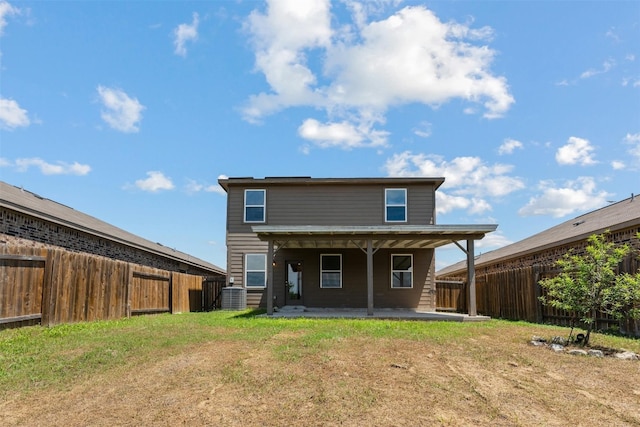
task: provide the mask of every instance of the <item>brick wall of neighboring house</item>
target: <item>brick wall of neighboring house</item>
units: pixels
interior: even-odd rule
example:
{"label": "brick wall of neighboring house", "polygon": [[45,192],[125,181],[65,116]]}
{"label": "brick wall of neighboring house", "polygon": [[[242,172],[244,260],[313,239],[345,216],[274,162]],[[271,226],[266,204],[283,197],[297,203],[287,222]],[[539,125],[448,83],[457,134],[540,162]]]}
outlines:
{"label": "brick wall of neighboring house", "polygon": [[192,274],[211,275],[212,272],[192,266],[188,266],[178,261],[90,234],[85,232],[53,223],[2,207],[0,208],[0,240],[9,240],[13,237],[40,243],[64,248],[68,250],[96,255],[170,271],[185,272]]}

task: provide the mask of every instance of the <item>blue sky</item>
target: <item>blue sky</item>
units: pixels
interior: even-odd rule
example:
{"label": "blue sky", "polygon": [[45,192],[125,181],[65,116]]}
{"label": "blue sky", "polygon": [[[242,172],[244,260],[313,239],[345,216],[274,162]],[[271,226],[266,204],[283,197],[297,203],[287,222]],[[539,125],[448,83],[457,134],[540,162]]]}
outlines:
{"label": "blue sky", "polygon": [[[578,215],[640,192],[640,2],[630,1],[331,1],[161,1],[65,1],[0,1],[0,179],[69,206],[148,239],[225,267],[225,196],[217,184],[218,176],[288,176],[341,177],[444,176],[447,180],[438,192],[438,224],[498,223],[498,230],[477,244],[477,251],[485,252],[529,236]],[[465,257],[456,247],[437,251],[438,269]]]}

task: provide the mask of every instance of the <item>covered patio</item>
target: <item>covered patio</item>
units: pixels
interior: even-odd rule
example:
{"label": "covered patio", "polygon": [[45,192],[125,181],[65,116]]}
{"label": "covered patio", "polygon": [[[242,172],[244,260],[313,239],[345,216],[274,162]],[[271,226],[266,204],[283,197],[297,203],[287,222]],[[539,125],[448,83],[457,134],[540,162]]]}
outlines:
{"label": "covered patio", "polygon": [[[251,227],[259,239],[268,243],[267,260],[267,316],[275,316],[273,301],[273,263],[275,254],[282,248],[301,249],[358,249],[366,254],[367,266],[367,300],[366,317],[385,316],[393,314],[398,318],[399,310],[392,313],[388,310],[374,310],[374,294],[373,290],[374,272],[373,256],[380,249],[406,250],[411,249],[432,249],[453,243],[466,253],[470,300],[468,317],[477,317],[475,289],[475,271],[474,260],[475,256],[474,241],[482,239],[487,233],[495,231],[497,224],[474,225],[419,225],[351,226],[288,226],[284,225],[272,226],[263,225]],[[404,310],[403,316],[422,316],[426,315],[453,316],[461,316],[454,314]],[[341,310],[315,310],[299,311],[310,318],[312,313],[324,313],[324,317],[330,317],[329,314],[337,314]],[[363,310],[350,310],[353,316]],[[461,246],[458,241],[466,241],[466,247]]]}

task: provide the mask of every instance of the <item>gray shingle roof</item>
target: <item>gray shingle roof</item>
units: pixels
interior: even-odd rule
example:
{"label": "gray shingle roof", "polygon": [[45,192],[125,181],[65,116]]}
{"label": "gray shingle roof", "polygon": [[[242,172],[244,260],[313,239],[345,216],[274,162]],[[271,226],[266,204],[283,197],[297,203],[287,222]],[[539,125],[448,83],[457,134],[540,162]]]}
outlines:
{"label": "gray shingle roof", "polygon": [[[584,214],[517,242],[483,254],[477,257],[475,263],[476,268],[485,265],[508,259],[517,258],[531,253],[538,252],[551,248],[573,242],[582,240],[593,234],[599,234],[608,229],[614,231],[640,225],[640,196],[632,197]],[[437,276],[466,271],[466,261],[462,261],[437,271]]]}
{"label": "gray shingle roof", "polygon": [[374,184],[395,185],[422,184],[428,183],[434,185],[436,189],[444,183],[445,179],[442,177],[398,177],[376,178],[322,178],[300,177],[267,177],[263,178],[241,177],[231,177],[217,180],[220,186],[227,192],[230,185],[269,185],[271,186],[280,185],[370,185]]}
{"label": "gray shingle roof", "polygon": [[25,190],[0,181],[0,205],[13,210],[20,212],[90,234],[101,238],[119,243],[193,266],[225,275],[225,270],[215,265],[187,254],[145,239],[64,205]]}

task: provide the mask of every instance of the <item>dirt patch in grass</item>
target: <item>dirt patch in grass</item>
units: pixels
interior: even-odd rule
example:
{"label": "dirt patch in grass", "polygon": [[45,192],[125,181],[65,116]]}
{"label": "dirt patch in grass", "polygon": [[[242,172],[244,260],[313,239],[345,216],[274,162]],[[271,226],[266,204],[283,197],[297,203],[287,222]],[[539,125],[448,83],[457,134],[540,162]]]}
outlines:
{"label": "dirt patch in grass", "polygon": [[27,393],[11,393],[0,404],[0,425],[97,426],[183,425],[198,426],[315,426],[338,425],[415,426],[420,425],[473,426],[629,426],[640,425],[640,363],[608,358],[577,357],[531,346],[528,342],[534,328],[515,325],[503,328],[478,328],[478,333],[466,339],[443,340],[360,336],[356,334],[318,339],[311,328],[277,332],[262,340],[243,340],[224,338],[188,345],[181,352],[162,352],[144,363],[125,364],[73,382],[67,386],[52,386]]}

